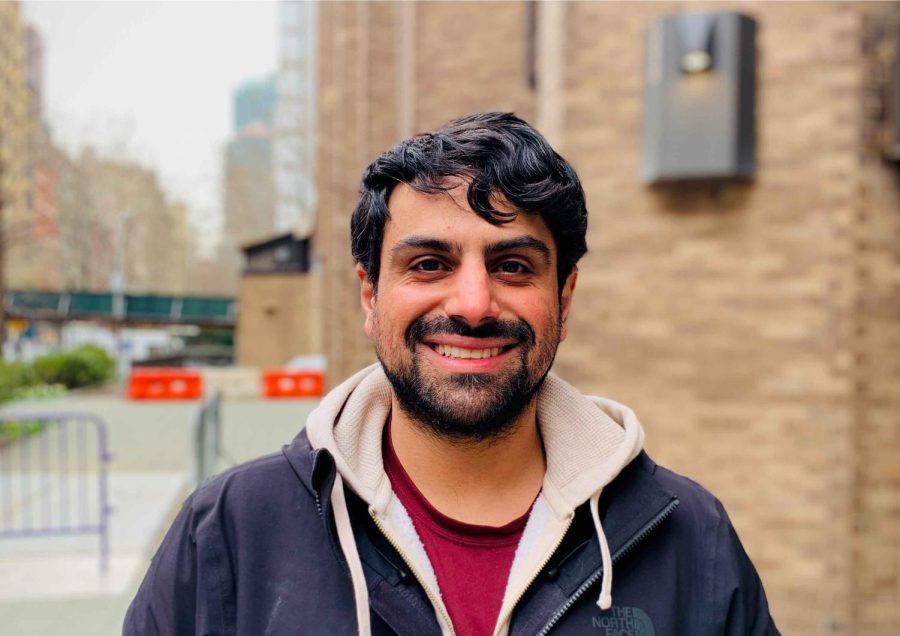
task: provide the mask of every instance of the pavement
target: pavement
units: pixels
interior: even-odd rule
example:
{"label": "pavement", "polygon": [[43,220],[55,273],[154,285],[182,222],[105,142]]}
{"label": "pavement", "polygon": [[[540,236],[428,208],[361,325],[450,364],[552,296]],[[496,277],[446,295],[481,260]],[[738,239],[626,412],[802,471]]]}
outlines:
{"label": "pavement", "polygon": [[[0,632],[5,636],[108,636],[120,634],[123,616],[142,579],[152,555],[186,495],[192,490],[192,424],[199,402],[135,402],[125,399],[121,392],[103,393],[72,394],[59,398],[4,405],[3,411],[29,412],[46,411],[81,411],[96,414],[107,423],[109,448],[114,458],[109,465],[109,497],[113,510],[110,520],[110,557],[107,572],[99,572],[99,544],[97,535],[14,538],[0,538]],[[223,460],[221,468],[278,450],[298,433],[309,411],[318,403],[313,400],[222,400]],[[7,471],[0,479],[15,479]],[[4,509],[4,515],[21,513]],[[13,506],[8,502],[0,501],[0,506]]]}

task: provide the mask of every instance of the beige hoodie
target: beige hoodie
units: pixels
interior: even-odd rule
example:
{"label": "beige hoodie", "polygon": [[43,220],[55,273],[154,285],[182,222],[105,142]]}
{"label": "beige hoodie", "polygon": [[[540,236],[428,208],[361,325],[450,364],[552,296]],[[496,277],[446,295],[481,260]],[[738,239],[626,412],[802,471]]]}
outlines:
{"label": "beige hoodie", "polygon": [[[494,632],[495,636],[506,635],[515,605],[561,543],[579,505],[589,502],[603,557],[603,576],[598,604],[605,609],[611,605],[612,564],[597,509],[600,493],[642,449],[644,433],[633,412],[621,404],[602,398],[584,396],[551,373],[538,393],[537,416],[545,451],[547,467],[541,492],[534,504],[515,555]],[[343,481],[368,504],[370,515],[416,576],[431,601],[444,635],[454,635],[452,623],[442,599],[436,577],[410,518],[392,490],[382,463],[382,430],[391,408],[391,386],[378,363],[355,374],[328,394],[307,420],[307,434],[313,447],[327,449],[333,456],[339,473],[332,492],[339,541],[351,570],[360,635],[370,635],[367,591],[343,493]]]}

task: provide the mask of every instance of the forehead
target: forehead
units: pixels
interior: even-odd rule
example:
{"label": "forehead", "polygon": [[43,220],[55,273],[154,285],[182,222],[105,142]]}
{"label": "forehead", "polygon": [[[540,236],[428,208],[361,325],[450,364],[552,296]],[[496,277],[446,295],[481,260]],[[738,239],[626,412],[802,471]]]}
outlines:
{"label": "forehead", "polygon": [[[555,256],[555,247],[552,234],[542,218],[534,214],[520,213],[510,222],[497,225],[491,223],[477,215],[468,204],[466,197],[467,184],[461,183],[452,189],[445,192],[433,194],[419,192],[405,184],[400,183],[394,188],[388,203],[390,217],[385,225],[382,252],[390,250],[391,246],[409,236],[418,235],[444,239],[452,238],[456,243],[482,245],[519,236],[532,236],[544,242]],[[494,201],[493,206],[501,211],[516,211],[515,207],[501,201]]]}

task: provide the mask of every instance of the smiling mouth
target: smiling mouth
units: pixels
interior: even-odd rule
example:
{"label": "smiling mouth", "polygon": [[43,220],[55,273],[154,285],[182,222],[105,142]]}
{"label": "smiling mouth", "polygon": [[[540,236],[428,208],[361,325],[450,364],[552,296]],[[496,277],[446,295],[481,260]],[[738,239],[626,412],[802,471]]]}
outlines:
{"label": "smiling mouth", "polygon": [[429,344],[430,347],[440,355],[448,358],[465,359],[480,359],[494,357],[513,348],[515,344],[499,347],[476,349],[472,349],[440,344]]}

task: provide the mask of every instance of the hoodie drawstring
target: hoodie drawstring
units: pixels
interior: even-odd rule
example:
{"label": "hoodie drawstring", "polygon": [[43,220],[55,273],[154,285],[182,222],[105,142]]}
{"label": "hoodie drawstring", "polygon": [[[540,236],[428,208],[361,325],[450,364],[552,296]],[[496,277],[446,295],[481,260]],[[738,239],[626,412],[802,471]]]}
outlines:
{"label": "hoodie drawstring", "polygon": [[602,610],[606,610],[610,608],[612,604],[611,590],[612,586],[612,560],[607,539],[602,527],[599,516],[598,508],[598,504],[601,491],[598,491],[591,496],[589,501],[590,509],[595,528],[598,538],[602,561],[601,591],[596,605]]}
{"label": "hoodie drawstring", "polygon": [[363,570],[353,533],[346,502],[342,478],[338,471],[332,489],[332,499],[335,521],[339,542],[349,568],[355,603],[357,623],[360,636],[370,636],[371,632],[369,611],[368,592]]}

